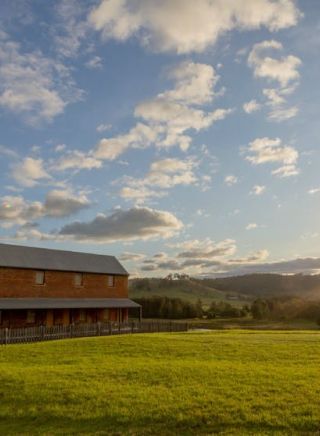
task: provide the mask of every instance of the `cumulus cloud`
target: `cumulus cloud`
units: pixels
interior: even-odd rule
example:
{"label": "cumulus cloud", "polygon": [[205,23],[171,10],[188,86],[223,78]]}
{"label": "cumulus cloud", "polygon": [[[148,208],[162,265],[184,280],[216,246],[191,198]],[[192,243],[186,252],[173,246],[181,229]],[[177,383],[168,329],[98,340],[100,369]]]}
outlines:
{"label": "cumulus cloud", "polygon": [[71,76],[69,69],[55,59],[45,57],[40,51],[24,53],[19,43],[10,40],[6,33],[0,32],[0,107],[22,116],[25,121],[31,124],[37,124],[43,121],[51,121],[53,118],[62,113],[67,105],[82,98],[82,91],[77,89]]}
{"label": "cumulus cloud", "polygon": [[87,222],[74,222],[66,225],[58,232],[57,236],[66,239],[73,239],[79,241],[94,241],[99,243],[119,241],[142,240],[160,238],[169,238],[183,228],[183,223],[170,212],[146,208],[140,208],[136,207],[128,210],[119,209],[108,215],[99,215],[91,221]]}
{"label": "cumulus cloud", "polygon": [[251,142],[248,147],[246,159],[254,165],[258,165],[268,163],[282,163],[283,165],[279,168],[273,171],[272,174],[282,177],[292,176],[298,174],[298,170],[296,166],[299,154],[295,148],[291,146],[283,145],[279,137],[274,139],[266,137],[258,138]]}
{"label": "cumulus cloud", "polygon": [[290,0],[256,0],[252,1],[244,0],[230,0],[224,3],[222,8],[220,0],[198,0],[196,4],[192,2],[181,0],[163,0],[160,7],[158,0],[141,0],[137,1],[121,0],[103,0],[90,12],[89,21],[94,29],[101,32],[104,40],[113,39],[120,41],[124,41],[133,36],[137,37],[144,46],[160,52],[172,51],[180,54],[194,52],[201,52],[214,44],[221,35],[234,29],[257,29],[265,26],[270,32],[295,25],[299,19],[300,13],[294,2]]}
{"label": "cumulus cloud", "polygon": [[85,169],[89,170],[95,168],[99,168],[102,166],[102,162],[90,153],[86,153],[76,150],[72,151],[66,152],[66,154],[62,156],[52,165],[52,169],[58,171],[63,171],[71,169],[77,169],[75,170]]}
{"label": "cumulus cloud", "polygon": [[168,194],[166,190],[178,185],[188,185],[195,184],[198,180],[194,172],[197,162],[191,158],[185,160],[181,160],[173,158],[168,158],[153,162],[148,173],[142,178],[124,177],[125,186],[121,189],[120,194],[122,198],[134,200],[140,203],[144,202],[146,199],[156,197],[162,197]]}
{"label": "cumulus cloud", "polygon": [[266,188],[266,186],[262,185],[254,185],[250,193],[251,195],[255,195],[257,196],[261,195],[265,192]]}
{"label": "cumulus cloud", "polygon": [[101,139],[97,145],[93,156],[99,159],[113,160],[130,148],[144,148],[153,144],[158,147],[166,147],[179,146],[181,150],[186,151],[190,145],[192,140],[189,131],[198,131],[207,128],[217,121],[222,120],[231,113],[232,109],[219,108],[211,111],[200,109],[199,105],[210,103],[219,92],[214,91],[218,77],[213,67],[209,65],[191,62],[183,62],[169,72],[169,76],[174,82],[174,87],[159,94],[155,97],[140,103],[135,107],[134,115],[141,120],[125,134]]}
{"label": "cumulus cloud", "polygon": [[260,110],[261,106],[261,104],[259,103],[254,99],[243,104],[243,109],[246,113],[250,114],[259,110]]}
{"label": "cumulus cloud", "polygon": [[45,200],[43,203],[39,201],[28,201],[21,196],[5,196],[0,199],[0,221],[2,226],[6,227],[10,227],[16,224],[23,225],[37,219],[45,217],[67,217],[81,210],[90,206],[90,202],[83,193],[78,193],[76,194],[70,191],[51,190],[47,194]]}
{"label": "cumulus cloud", "polygon": [[238,178],[236,176],[232,175],[229,175],[225,177],[224,181],[227,186],[231,186],[238,183]]}
{"label": "cumulus cloud", "polygon": [[81,193],[76,194],[70,191],[52,190],[47,194],[43,208],[42,212],[44,216],[55,217],[64,217],[69,216],[81,210],[89,207],[91,203],[88,199],[85,194]]}
{"label": "cumulus cloud", "polygon": [[40,159],[35,159],[30,157],[26,157],[23,161],[18,163],[13,166],[12,172],[12,176],[16,181],[19,184],[25,187],[32,187],[38,184],[40,180],[46,179],[50,179],[51,177],[47,172],[44,167],[43,160],[39,158]]}
{"label": "cumulus cloud", "polygon": [[145,259],[140,267],[141,271],[148,272],[155,272],[160,273],[164,270],[179,271],[183,270],[189,274],[200,275],[209,268],[213,272],[227,272],[241,267],[246,267],[252,265],[257,265],[263,262],[268,258],[269,254],[268,250],[263,249],[249,254],[247,256],[234,258],[230,257],[235,253],[236,249],[235,241],[231,240],[226,240],[216,243],[208,238],[204,240],[192,240],[169,246],[179,248],[185,248],[189,251],[181,251],[174,257],[162,252],[162,256],[158,258],[155,256]]}
{"label": "cumulus cloud", "polygon": [[278,58],[269,56],[269,52],[278,53],[284,50],[280,42],[273,40],[268,40],[254,45],[248,57],[248,65],[253,69],[255,77],[266,80],[270,83],[276,83],[276,88],[263,88],[263,94],[267,99],[266,105],[270,108],[268,118],[273,121],[281,122],[296,116],[298,112],[298,106],[287,107],[287,97],[292,94],[298,85],[300,74],[298,69],[301,65],[301,60],[297,57],[292,55],[284,56]]}
{"label": "cumulus cloud", "polygon": [[236,249],[236,245],[235,241],[231,239],[227,239],[220,242],[216,243],[209,238],[202,240],[189,240],[175,246],[183,250],[178,253],[177,257],[187,259],[209,259],[218,258],[231,255],[235,253]]}

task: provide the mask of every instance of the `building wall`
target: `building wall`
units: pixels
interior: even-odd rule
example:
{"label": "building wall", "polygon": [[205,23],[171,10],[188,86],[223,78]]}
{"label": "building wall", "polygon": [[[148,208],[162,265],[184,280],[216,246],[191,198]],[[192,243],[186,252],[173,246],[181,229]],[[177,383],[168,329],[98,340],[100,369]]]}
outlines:
{"label": "building wall", "polygon": [[84,323],[88,323],[107,322],[111,321],[116,322],[126,322],[128,319],[128,309],[50,309],[46,310],[6,310],[0,311],[0,328],[7,327],[29,327],[43,325],[49,326],[60,325],[64,325]]}
{"label": "building wall", "polygon": [[128,276],[115,276],[114,284],[113,288],[108,286],[108,275],[102,274],[83,273],[83,286],[76,286],[74,282],[75,276],[75,272],[45,271],[45,283],[38,286],[35,282],[36,271],[27,269],[6,268],[0,267],[0,298],[91,298],[128,298]]}

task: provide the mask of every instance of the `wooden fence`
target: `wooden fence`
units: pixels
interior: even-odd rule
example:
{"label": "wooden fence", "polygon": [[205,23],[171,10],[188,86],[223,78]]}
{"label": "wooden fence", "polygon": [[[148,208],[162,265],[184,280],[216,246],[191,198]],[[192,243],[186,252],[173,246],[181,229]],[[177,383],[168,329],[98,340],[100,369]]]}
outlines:
{"label": "wooden fence", "polygon": [[4,328],[0,329],[0,345],[19,343],[23,343],[81,337],[100,336],[106,336],[122,334],[147,333],[158,332],[179,332],[188,330],[188,324],[169,321],[143,321],[139,322],[135,321],[131,321],[124,323],[102,323],[68,325],[66,326],[60,325],[49,327],[43,326],[20,328]]}

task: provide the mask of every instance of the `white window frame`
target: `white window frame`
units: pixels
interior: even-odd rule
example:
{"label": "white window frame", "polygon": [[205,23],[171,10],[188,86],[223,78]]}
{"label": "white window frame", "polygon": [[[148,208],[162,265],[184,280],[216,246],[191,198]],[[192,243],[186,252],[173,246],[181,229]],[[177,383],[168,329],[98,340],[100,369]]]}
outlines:
{"label": "white window frame", "polygon": [[35,284],[41,286],[45,284],[45,271],[36,271],[35,276]]}
{"label": "white window frame", "polygon": [[115,287],[115,276],[113,275],[108,275],[107,280],[108,287]]}
{"label": "white window frame", "polygon": [[[82,287],[83,285],[83,273],[75,273],[74,278],[74,285],[77,287]],[[77,278],[81,278],[80,279],[78,283]]]}

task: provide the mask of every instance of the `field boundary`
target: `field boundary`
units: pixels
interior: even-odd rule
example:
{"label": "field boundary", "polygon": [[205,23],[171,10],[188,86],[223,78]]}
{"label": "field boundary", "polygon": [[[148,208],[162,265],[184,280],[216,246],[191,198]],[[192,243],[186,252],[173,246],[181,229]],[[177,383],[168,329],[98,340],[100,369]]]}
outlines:
{"label": "field boundary", "polygon": [[35,342],[53,340],[84,337],[101,336],[107,336],[123,334],[149,333],[162,332],[177,332],[188,331],[188,323],[175,322],[171,321],[167,322],[161,321],[131,321],[124,323],[111,322],[105,323],[100,322],[89,324],[73,324],[64,326],[60,325],[48,327],[44,326],[17,328],[0,328],[0,345]]}

